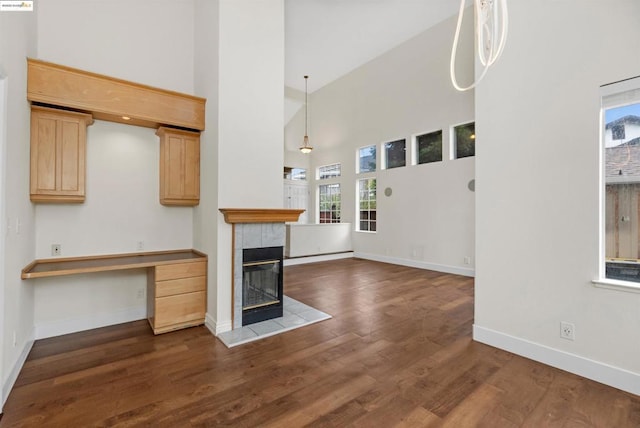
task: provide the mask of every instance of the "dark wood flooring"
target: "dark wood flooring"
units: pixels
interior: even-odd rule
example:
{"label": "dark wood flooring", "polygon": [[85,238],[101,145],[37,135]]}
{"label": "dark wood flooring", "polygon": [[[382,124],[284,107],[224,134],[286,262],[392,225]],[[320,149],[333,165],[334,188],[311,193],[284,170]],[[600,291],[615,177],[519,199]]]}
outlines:
{"label": "dark wood flooring", "polygon": [[469,278],[356,259],[343,260],[287,267],[284,291],[292,297],[333,315],[332,319],[228,350],[202,326],[153,337],[145,320],[37,341],[6,403],[0,427],[26,426],[43,427],[134,426],[173,427],[212,426],[295,428],[303,426],[362,427],[640,427],[640,398],[550,367],[472,341],[473,303],[473,280]]}

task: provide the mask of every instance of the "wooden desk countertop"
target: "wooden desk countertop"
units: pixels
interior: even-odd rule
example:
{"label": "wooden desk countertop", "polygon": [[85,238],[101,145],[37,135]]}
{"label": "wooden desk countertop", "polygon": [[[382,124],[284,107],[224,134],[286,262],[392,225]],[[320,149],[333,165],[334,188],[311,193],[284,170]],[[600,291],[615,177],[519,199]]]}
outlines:
{"label": "wooden desk countertop", "polygon": [[184,249],[184,250],[132,253],[66,258],[44,259],[35,260],[22,270],[21,279],[26,279],[108,271],[153,267],[166,264],[195,262],[207,260],[207,255],[192,249]]}

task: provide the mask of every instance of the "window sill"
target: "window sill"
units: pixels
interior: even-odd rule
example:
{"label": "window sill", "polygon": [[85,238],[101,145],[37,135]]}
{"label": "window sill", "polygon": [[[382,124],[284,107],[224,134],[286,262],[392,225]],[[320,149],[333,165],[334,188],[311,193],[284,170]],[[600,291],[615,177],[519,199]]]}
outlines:
{"label": "window sill", "polygon": [[353,231],[355,232],[367,234],[375,234],[378,232],[376,231],[368,231],[358,230]]}
{"label": "window sill", "polygon": [[602,278],[591,281],[595,287],[620,291],[635,293],[640,293],[640,283],[633,282],[613,279]]}

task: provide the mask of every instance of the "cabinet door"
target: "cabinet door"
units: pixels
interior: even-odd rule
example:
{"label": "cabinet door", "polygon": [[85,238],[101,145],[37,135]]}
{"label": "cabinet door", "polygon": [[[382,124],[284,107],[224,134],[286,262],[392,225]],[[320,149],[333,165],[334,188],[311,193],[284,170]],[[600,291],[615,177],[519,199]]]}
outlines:
{"label": "cabinet door", "polygon": [[161,137],[160,160],[160,202],[165,205],[195,205],[199,204],[200,180],[200,148],[199,133],[160,127],[157,133]]}
{"label": "cabinet door", "polygon": [[85,195],[86,125],[92,123],[91,116],[85,114],[38,107],[32,107],[31,120],[31,171],[30,180],[31,200],[38,202],[83,202]]}

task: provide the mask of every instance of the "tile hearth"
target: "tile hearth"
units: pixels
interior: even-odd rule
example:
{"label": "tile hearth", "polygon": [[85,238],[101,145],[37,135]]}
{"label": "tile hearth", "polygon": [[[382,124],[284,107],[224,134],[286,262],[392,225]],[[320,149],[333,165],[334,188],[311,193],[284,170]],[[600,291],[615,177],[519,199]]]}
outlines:
{"label": "tile hearth", "polygon": [[331,318],[331,315],[327,314],[312,307],[302,303],[285,295],[284,300],[283,317],[275,318],[234,329],[230,331],[219,334],[217,337],[229,348],[268,337],[308,325]]}

